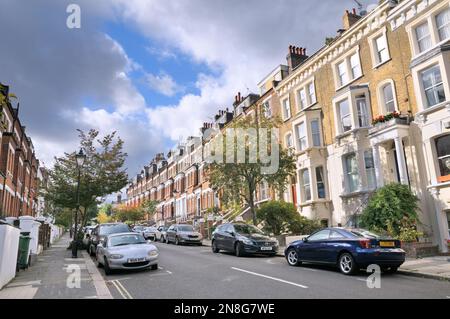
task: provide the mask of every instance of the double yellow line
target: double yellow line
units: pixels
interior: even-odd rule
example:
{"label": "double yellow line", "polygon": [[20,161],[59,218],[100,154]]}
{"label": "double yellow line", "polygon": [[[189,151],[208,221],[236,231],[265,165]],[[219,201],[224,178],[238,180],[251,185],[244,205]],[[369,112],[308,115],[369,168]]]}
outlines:
{"label": "double yellow line", "polygon": [[119,280],[112,280],[111,282],[116,288],[123,298],[124,299],[133,299],[133,297],[131,295],[125,288]]}

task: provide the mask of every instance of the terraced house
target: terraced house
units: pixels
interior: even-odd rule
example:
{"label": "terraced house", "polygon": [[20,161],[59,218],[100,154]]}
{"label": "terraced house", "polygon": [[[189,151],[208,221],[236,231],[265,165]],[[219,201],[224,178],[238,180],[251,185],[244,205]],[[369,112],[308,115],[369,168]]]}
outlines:
{"label": "terraced house", "polygon": [[[334,39],[329,39],[324,47],[309,57],[304,47],[289,46],[286,65],[278,66],[258,84],[259,93],[236,97],[232,114],[220,123],[220,112],[215,123],[204,125],[224,125],[241,116],[281,117],[280,143],[295,155],[297,162],[297,175],[289,183],[284,198],[297,206],[300,214],[330,226],[355,225],[371,194],[375,189],[392,182],[408,185],[420,200],[420,230],[425,233],[425,240],[439,246],[440,251],[448,251],[450,213],[450,0],[404,0],[383,2],[370,12],[344,11],[342,27]],[[199,154],[194,161],[190,154],[196,150],[200,153],[208,139],[195,139],[197,146],[184,145],[177,150],[179,158],[174,180],[180,185],[173,198],[174,202],[165,215],[189,220],[207,207],[220,207],[220,196],[210,189],[212,199],[203,204],[202,195],[208,188],[202,186],[200,192],[202,158]],[[270,185],[260,185],[257,196],[259,203],[276,196],[270,189]],[[141,179],[137,178],[128,190],[130,203],[135,203]],[[161,166],[157,170],[162,179],[154,185],[156,192],[170,185]],[[169,197],[164,198],[163,212]]]}
{"label": "terraced house", "polygon": [[[21,123],[19,116],[19,105],[15,109],[8,101],[1,106],[1,138],[0,161],[0,201],[1,215],[5,217],[15,217],[28,215],[32,216],[36,216],[37,200],[37,174],[39,167],[39,162],[36,157],[33,144],[31,138],[26,135],[26,128]],[[9,95],[9,87],[0,84],[0,94],[5,97]]]}

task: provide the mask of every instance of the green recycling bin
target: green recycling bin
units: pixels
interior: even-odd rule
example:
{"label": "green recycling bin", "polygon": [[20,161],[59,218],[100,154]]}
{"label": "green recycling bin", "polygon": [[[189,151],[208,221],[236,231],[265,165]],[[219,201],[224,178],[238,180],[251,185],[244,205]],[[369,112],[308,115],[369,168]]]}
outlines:
{"label": "green recycling bin", "polygon": [[28,267],[28,258],[29,246],[31,238],[29,235],[29,232],[25,233],[21,233],[21,235],[19,239],[19,243],[18,262],[18,268],[23,269],[29,268]]}

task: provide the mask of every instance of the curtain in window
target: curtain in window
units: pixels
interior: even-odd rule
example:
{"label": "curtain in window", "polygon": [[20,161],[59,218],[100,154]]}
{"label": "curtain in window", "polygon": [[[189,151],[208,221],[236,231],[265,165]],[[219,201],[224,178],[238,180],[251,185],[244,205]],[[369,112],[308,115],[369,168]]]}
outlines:
{"label": "curtain in window", "polygon": [[416,28],[416,37],[420,52],[422,52],[430,48],[431,48],[432,44],[431,36],[429,30],[428,23],[426,22]]}
{"label": "curtain in window", "polygon": [[392,85],[390,84],[388,84],[383,87],[383,93],[385,109],[386,112],[393,112],[396,110],[395,107],[395,103],[394,98]]}
{"label": "curtain in window", "polygon": [[305,197],[305,201],[311,200],[311,196],[310,181],[309,171],[310,170],[306,169],[302,171],[302,181],[303,193]]}
{"label": "curtain in window", "polygon": [[344,160],[345,164],[345,170],[348,189],[348,192],[353,192],[357,190],[358,190],[359,182],[358,166],[357,163],[356,155],[354,153],[346,156]]}
{"label": "curtain in window", "polygon": [[320,133],[319,121],[316,119],[315,119],[311,121],[311,135],[312,133],[313,146],[319,147],[321,146]]}

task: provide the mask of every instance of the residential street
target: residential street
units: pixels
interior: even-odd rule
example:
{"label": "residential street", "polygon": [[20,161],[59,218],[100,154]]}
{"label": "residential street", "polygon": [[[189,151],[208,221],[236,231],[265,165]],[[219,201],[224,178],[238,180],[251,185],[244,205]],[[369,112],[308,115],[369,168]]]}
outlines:
{"label": "residential street", "polygon": [[314,266],[289,267],[283,257],[248,257],[238,258],[230,254],[223,253],[213,254],[210,247],[184,246],[179,246],[156,243],[160,251],[160,269],[156,271],[149,270],[137,272],[118,272],[110,276],[105,276],[104,271],[100,269],[114,298],[238,298],[363,298],[450,298],[450,282],[407,276],[400,274],[382,276],[380,289],[369,289],[366,284],[366,276],[364,272],[354,276],[344,276],[336,270],[324,267]]}

